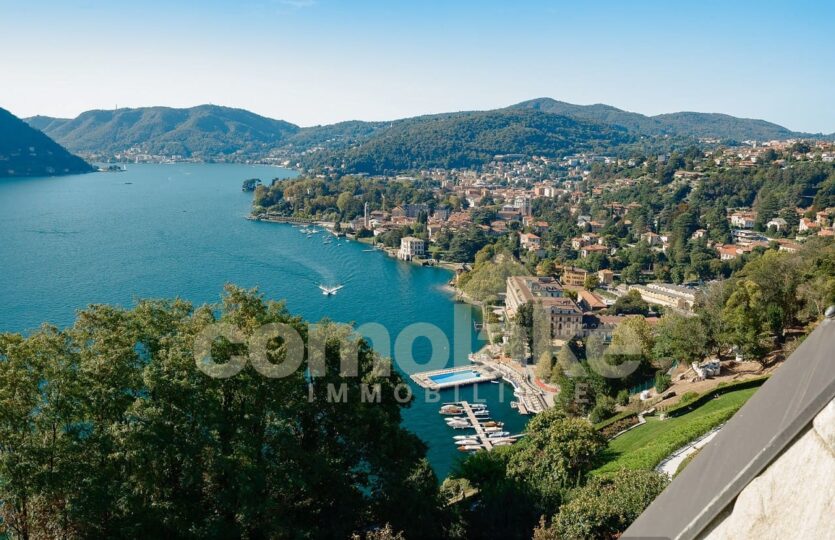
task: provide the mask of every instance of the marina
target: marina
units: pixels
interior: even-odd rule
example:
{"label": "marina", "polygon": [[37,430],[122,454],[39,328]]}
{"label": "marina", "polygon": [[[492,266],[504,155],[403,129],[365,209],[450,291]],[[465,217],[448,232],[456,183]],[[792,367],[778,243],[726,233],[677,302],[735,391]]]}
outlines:
{"label": "marina", "polygon": [[443,404],[439,412],[443,415],[457,415],[446,419],[447,426],[456,429],[467,429],[476,431],[471,435],[457,435],[452,437],[453,443],[461,452],[474,452],[480,450],[491,450],[497,446],[507,446],[516,442],[522,435],[513,435],[508,431],[504,431],[504,423],[495,421],[489,419],[489,411],[485,404],[473,403],[464,401]]}

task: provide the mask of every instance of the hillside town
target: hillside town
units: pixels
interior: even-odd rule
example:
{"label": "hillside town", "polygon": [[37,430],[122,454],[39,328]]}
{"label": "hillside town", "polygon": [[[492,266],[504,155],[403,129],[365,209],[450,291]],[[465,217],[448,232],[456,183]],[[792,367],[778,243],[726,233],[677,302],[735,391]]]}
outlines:
{"label": "hillside town", "polygon": [[[835,144],[825,141],[784,140],[690,149],[661,155],[618,157],[584,154],[555,159],[506,154],[477,169],[429,169],[392,177],[344,176],[328,171],[256,188],[252,219],[272,220],[307,219],[330,226],[333,231],[369,243],[402,260],[421,265],[443,265],[456,271],[453,282],[458,298],[481,306],[487,345],[474,358],[514,373],[511,377],[526,388],[519,401],[534,411],[565,397],[565,381],[551,359],[543,362],[531,340],[517,334],[534,332],[529,310],[532,305],[545,312],[552,351],[587,347],[591,338],[610,344],[621,326],[634,326],[636,317],[652,333],[660,323],[674,316],[692,318],[712,289],[767,252],[797,254],[814,237],[825,243],[835,236],[835,163]],[[624,392],[661,401],[675,381],[657,384],[658,377],[683,381],[706,380],[721,371],[715,355],[696,353],[686,363],[683,357],[656,373],[657,367],[632,378]],[[756,349],[734,346],[732,360],[745,362]],[[579,409],[589,413],[595,400]],[[619,408],[607,405],[608,417]]]}

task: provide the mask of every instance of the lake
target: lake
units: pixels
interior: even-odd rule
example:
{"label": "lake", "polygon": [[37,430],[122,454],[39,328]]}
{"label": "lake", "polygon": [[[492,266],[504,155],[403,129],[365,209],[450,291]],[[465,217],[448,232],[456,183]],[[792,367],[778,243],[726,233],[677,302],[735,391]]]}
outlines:
{"label": "lake", "polygon": [[[339,322],[381,323],[393,339],[412,323],[430,323],[440,328],[449,341],[453,342],[455,304],[443,287],[452,277],[445,269],[419,267],[393,259],[380,252],[367,252],[364,244],[335,239],[326,244],[322,233],[309,238],[291,226],[247,221],[252,194],[240,191],[243,179],[257,177],[268,183],[271,178],[294,176],[294,171],[274,167],[225,164],[164,164],[156,165],[129,165],[126,172],[44,178],[0,179],[0,331],[29,332],[45,321],[64,327],[72,323],[76,310],[94,302],[132,306],[137,298],[183,297],[197,304],[218,302],[224,283],[257,288],[268,298],[285,300],[290,311],[314,322],[326,317]],[[426,403],[422,391],[413,385],[417,399],[404,413],[404,424],[429,444],[429,458],[439,477],[444,478],[460,455],[451,443],[453,433],[437,413],[439,403]],[[507,384],[478,384],[478,397],[487,400],[493,417],[505,421],[508,431],[520,432],[526,421],[508,406],[513,393]],[[479,343],[471,324],[457,330],[463,337],[447,365],[467,364],[466,353]],[[426,363],[432,351],[426,339],[417,339],[412,348],[416,363]],[[472,398],[475,387],[467,387],[455,399],[454,390],[441,391],[441,401]],[[323,296],[317,285],[344,284],[335,296]]]}

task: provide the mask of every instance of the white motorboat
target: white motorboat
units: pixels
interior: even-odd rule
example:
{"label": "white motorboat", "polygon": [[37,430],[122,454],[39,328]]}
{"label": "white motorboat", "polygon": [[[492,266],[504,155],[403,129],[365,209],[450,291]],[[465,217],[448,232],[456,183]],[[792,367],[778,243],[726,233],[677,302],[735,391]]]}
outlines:
{"label": "white motorboat", "polygon": [[330,287],[320,284],[319,287],[322,291],[323,295],[330,296],[335,295],[340,289],[344,287],[344,285],[339,285]]}
{"label": "white motorboat", "polygon": [[454,441],[453,440],[454,444],[459,445],[476,445],[481,444],[479,440],[474,438],[469,438],[471,439],[465,439]]}

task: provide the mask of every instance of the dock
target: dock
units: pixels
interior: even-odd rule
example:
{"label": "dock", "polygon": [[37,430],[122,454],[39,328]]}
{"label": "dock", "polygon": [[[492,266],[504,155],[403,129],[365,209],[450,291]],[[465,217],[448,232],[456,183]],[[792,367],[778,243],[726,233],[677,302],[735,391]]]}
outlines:
{"label": "dock", "polygon": [[460,404],[473,427],[479,440],[486,450],[490,451],[494,447],[490,441],[488,436],[480,422],[475,415],[468,401],[462,401]]}

